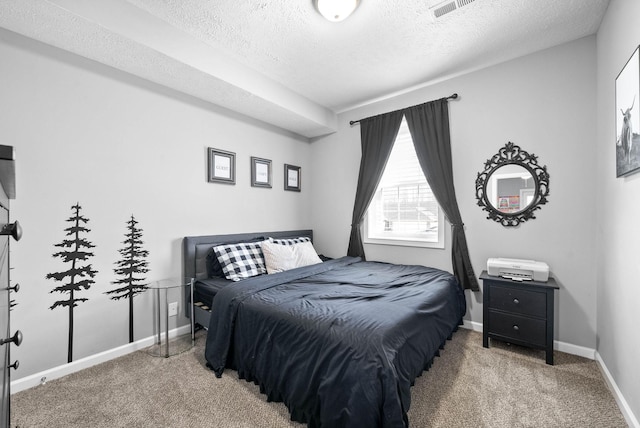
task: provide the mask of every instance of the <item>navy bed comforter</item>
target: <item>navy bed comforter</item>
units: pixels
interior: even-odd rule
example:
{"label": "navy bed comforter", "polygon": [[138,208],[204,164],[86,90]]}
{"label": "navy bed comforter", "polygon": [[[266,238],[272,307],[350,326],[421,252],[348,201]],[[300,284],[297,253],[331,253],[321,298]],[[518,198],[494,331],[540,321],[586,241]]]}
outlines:
{"label": "navy bed comforter", "polygon": [[432,268],[361,261],[357,258],[345,257],[277,274],[260,276],[235,283],[221,290],[214,298],[205,354],[209,366],[219,378],[226,367],[237,370],[239,377],[257,383],[270,401],[283,401],[290,411],[292,420],[306,423],[311,427],[408,427],[407,412],[411,402],[410,388],[417,376],[430,365],[433,358],[462,321],[466,306],[464,294],[454,275]]}

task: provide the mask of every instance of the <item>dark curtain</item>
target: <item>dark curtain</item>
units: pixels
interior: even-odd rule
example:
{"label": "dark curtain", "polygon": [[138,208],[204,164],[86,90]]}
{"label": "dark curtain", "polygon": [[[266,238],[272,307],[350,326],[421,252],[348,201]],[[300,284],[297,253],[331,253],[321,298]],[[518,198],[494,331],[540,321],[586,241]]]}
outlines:
{"label": "dark curtain", "polygon": [[373,197],[380,180],[401,124],[403,112],[399,111],[360,120],[362,154],[351,227],[350,239],[347,254],[365,259],[361,233],[361,224],[367,209]]}
{"label": "dark curtain", "polygon": [[456,198],[454,188],[448,112],[448,103],[446,99],[442,99],[408,108],[403,111],[413,140],[419,162],[430,186],[439,204],[452,226],[452,262],[454,274],[464,289],[479,291],[479,286],[470,261],[465,233]]}

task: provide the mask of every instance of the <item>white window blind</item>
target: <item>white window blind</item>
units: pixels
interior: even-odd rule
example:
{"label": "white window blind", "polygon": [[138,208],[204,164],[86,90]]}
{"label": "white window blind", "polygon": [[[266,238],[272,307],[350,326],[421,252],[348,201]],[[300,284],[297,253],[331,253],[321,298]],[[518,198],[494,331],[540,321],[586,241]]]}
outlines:
{"label": "white window blind", "polygon": [[443,221],[441,211],[421,169],[406,121],[404,118],[396,139],[381,180],[371,204],[368,209],[365,231],[365,242],[372,243],[403,245],[413,245],[435,247],[443,247],[442,225]]}

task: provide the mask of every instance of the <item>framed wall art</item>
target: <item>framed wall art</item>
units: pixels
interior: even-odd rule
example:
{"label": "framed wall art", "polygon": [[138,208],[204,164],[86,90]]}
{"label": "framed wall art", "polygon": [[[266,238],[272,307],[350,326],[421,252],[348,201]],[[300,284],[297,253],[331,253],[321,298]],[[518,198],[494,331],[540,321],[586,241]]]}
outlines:
{"label": "framed wall art", "polygon": [[298,166],[296,166],[285,164],[284,173],[284,190],[294,191],[301,192],[301,168]]}
{"label": "framed wall art", "polygon": [[272,174],[271,170],[272,164],[271,160],[255,157],[251,157],[251,186],[255,187],[272,188]]}
{"label": "framed wall art", "polygon": [[235,153],[212,148],[208,148],[208,181],[210,182],[230,184],[235,184]]}
{"label": "framed wall art", "polygon": [[620,177],[640,171],[640,45],[635,50],[617,77],[615,86],[616,126],[616,176]]}

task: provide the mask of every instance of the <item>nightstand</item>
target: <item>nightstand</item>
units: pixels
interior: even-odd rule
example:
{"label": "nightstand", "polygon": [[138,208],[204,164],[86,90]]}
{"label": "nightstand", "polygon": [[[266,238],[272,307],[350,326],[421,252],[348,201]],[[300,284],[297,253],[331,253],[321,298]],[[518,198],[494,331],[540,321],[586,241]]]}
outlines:
{"label": "nightstand", "polygon": [[[156,338],[155,344],[148,349],[149,354],[155,356],[161,356],[166,358],[186,351],[192,348],[195,343],[195,334],[193,321],[191,321],[191,334],[188,336],[185,335],[169,340],[170,316],[170,300],[174,300],[176,305],[183,294],[179,290],[190,287],[191,301],[193,301],[193,280],[169,279],[163,279],[151,282],[148,286],[148,289],[155,290],[155,325],[154,327]],[[177,305],[176,311],[172,316],[178,316]],[[163,329],[162,316],[164,314],[164,332]],[[176,319],[176,330],[179,329],[177,325],[178,321]]]}
{"label": "nightstand", "polygon": [[554,319],[554,291],[559,288],[553,278],[549,277],[548,282],[528,281],[515,281],[495,276],[491,276],[484,270],[479,278],[483,281],[483,344],[484,348],[489,348],[489,338],[494,338],[506,342],[528,347],[545,350],[547,364],[553,365]]}

